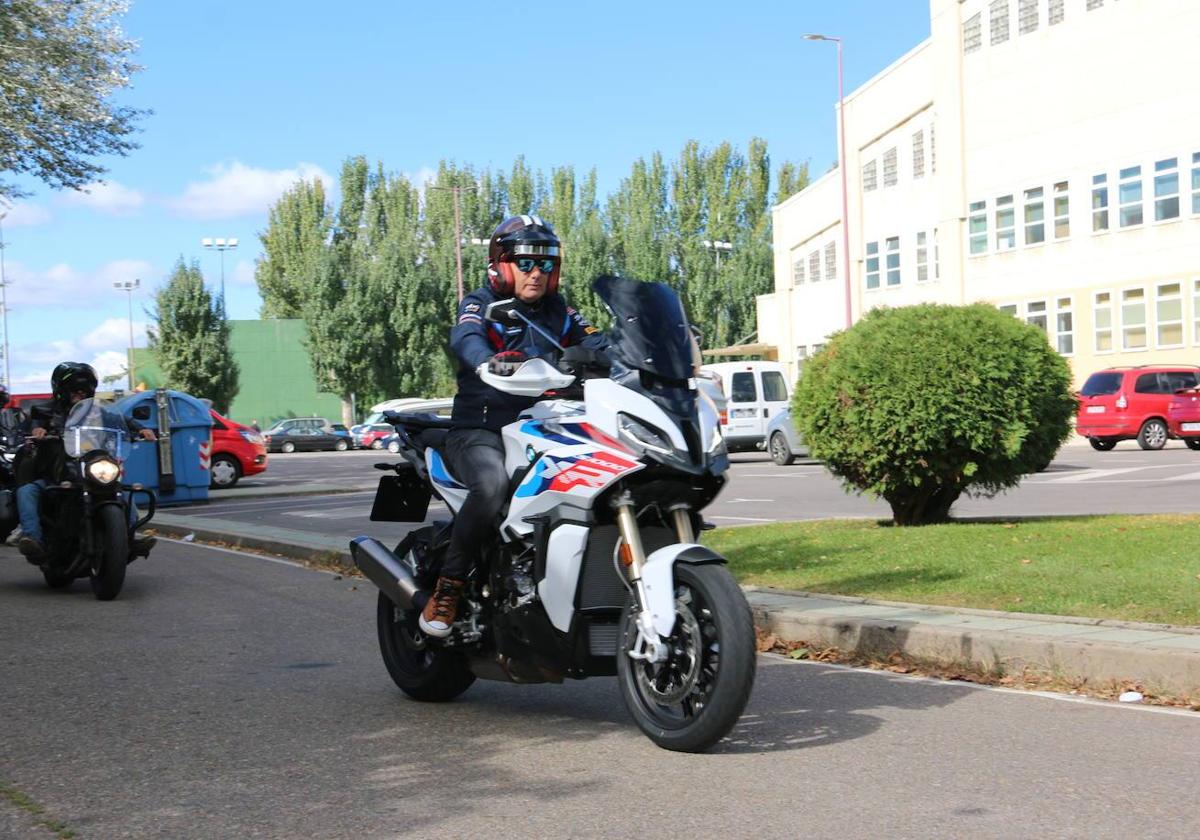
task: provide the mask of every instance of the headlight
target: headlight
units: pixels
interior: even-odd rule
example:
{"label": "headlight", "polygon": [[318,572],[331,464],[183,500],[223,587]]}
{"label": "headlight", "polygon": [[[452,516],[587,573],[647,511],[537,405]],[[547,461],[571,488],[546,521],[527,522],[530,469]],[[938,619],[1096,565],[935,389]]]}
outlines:
{"label": "headlight", "polygon": [[89,462],[86,469],[88,477],[97,482],[103,484],[109,484],[115,481],[119,478],[121,470],[119,465],[113,460],[105,458],[98,458]]}
{"label": "headlight", "polygon": [[264,442],[261,434],[247,430],[239,430],[239,434],[249,443],[254,444],[259,444]]}
{"label": "headlight", "polygon": [[668,438],[660,431],[621,412],[618,416],[618,425],[621,436],[638,447],[663,454],[670,454],[674,453],[674,448]]}

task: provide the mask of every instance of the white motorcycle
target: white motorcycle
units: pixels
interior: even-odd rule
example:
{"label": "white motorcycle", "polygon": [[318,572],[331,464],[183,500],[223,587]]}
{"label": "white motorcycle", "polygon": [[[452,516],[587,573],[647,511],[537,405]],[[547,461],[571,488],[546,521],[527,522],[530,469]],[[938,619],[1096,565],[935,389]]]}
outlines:
{"label": "white motorcycle", "polygon": [[[744,709],[754,683],[756,647],[750,608],[720,555],[696,542],[701,512],[723,488],[728,461],[714,405],[695,388],[692,334],[678,296],[664,284],[601,276],[593,286],[613,314],[611,371],[601,372],[591,351],[567,347],[558,368],[541,359],[526,360],[511,377],[479,372],[489,385],[510,393],[544,398],[502,431],[512,492],[483,569],[476,569],[449,637],[439,640],[425,636],[416,624],[449,543],[450,522],[436,522],[409,533],[393,551],[365,535],[350,542],[355,563],[380,590],[376,620],[382,655],[391,677],[404,692],[418,700],[446,701],[466,690],[477,677],[527,683],[617,675],[623,700],[642,731],[662,748],[702,752],[728,733]],[[380,479],[372,520],[423,522],[433,493],[456,514],[467,495],[439,453],[450,422],[433,416],[393,415],[405,462],[375,466],[395,473]],[[485,317],[500,324],[528,323],[517,301],[491,303]]]}

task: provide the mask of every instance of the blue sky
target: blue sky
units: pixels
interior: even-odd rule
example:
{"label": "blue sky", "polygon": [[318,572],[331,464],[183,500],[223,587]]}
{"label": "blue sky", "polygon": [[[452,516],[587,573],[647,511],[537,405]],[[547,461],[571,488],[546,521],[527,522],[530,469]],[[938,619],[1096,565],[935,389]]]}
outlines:
{"label": "blue sky", "polygon": [[596,166],[602,194],[616,187],[635,160],[659,150],[670,159],[692,138],[709,147],[727,139],[742,148],[754,135],[766,139],[773,162],[809,160],[816,174],[836,160],[834,113],[836,72],[835,45],[803,41],[806,31],[843,36],[847,94],[928,36],[928,0],[762,0],[750,3],[668,0],[521,4],[467,0],[439,5],[365,0],[349,4],[294,0],[222,0],[185,4],[162,0],[135,0],[123,23],[128,34],[140,42],[138,61],[145,66],[121,101],[155,111],[141,123],[140,148],[126,158],[108,159],[106,181],[86,194],[57,192],[23,180],[36,194],[13,207],[3,222],[13,391],[41,390],[54,364],[69,357],[94,362],[104,375],[121,369],[128,340],[127,296],[111,287],[113,280],[139,278],[143,287],[133,296],[136,345],[142,346],[151,297],[178,258],[199,260],[209,282],[219,283],[219,255],[200,247],[203,237],[237,237],[239,248],[225,255],[225,280],[230,317],[256,318],[260,303],[252,276],[269,205],[296,178],[335,174],[346,156],[360,154],[419,180],[442,159],[505,171],[519,154],[535,169],[571,164],[581,173]]}

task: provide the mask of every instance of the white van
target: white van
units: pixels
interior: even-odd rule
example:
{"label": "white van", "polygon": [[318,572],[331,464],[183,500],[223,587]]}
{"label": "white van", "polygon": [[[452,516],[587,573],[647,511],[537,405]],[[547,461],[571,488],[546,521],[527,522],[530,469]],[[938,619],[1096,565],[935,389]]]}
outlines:
{"label": "white van", "polygon": [[770,419],[789,404],[790,394],[785,369],[781,363],[769,361],[748,361],[705,364],[702,369],[719,374],[728,403],[727,419],[722,428],[728,448],[732,451],[764,448],[766,429]]}

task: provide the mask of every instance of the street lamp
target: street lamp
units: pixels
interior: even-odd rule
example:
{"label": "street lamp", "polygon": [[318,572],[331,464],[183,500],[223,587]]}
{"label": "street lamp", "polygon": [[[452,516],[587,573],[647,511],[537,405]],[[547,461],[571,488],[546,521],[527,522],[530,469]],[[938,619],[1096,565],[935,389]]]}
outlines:
{"label": "street lamp", "polygon": [[720,268],[721,254],[723,252],[727,254],[731,252],[733,246],[731,242],[725,241],[718,241],[702,240],[701,244],[707,249],[713,251],[716,256],[716,268],[718,272]]}
{"label": "street lamp", "polygon": [[851,287],[849,245],[848,224],[849,220],[848,209],[846,140],[844,110],[842,40],[840,37],[828,36],[820,34],[804,34],[803,39],[813,41],[831,41],[836,43],[837,57],[840,147],[839,156],[839,168],[841,172],[843,251],[843,265],[845,292],[845,314],[846,328],[850,327],[852,322],[851,305]]}
{"label": "street lamp", "polygon": [[3,325],[4,337],[3,344],[4,366],[4,386],[11,389],[9,350],[8,310],[6,300],[6,288],[8,284],[5,276],[4,257],[4,252],[6,245],[3,238],[3,230],[2,221],[7,216],[7,212],[0,212],[0,307],[3,313]]}
{"label": "street lamp", "polygon": [[140,278],[131,280],[121,280],[113,282],[113,287],[128,293],[129,315],[129,345],[128,370],[129,392],[133,394],[135,386],[134,363],[134,345],[132,311],[132,292],[140,287]]}
{"label": "street lamp", "polygon": [[223,259],[225,250],[233,250],[237,248],[238,244],[238,238],[202,238],[202,246],[207,249],[215,249],[221,254],[220,263],[220,295],[222,308],[224,308],[225,300],[224,275],[224,264]]}

